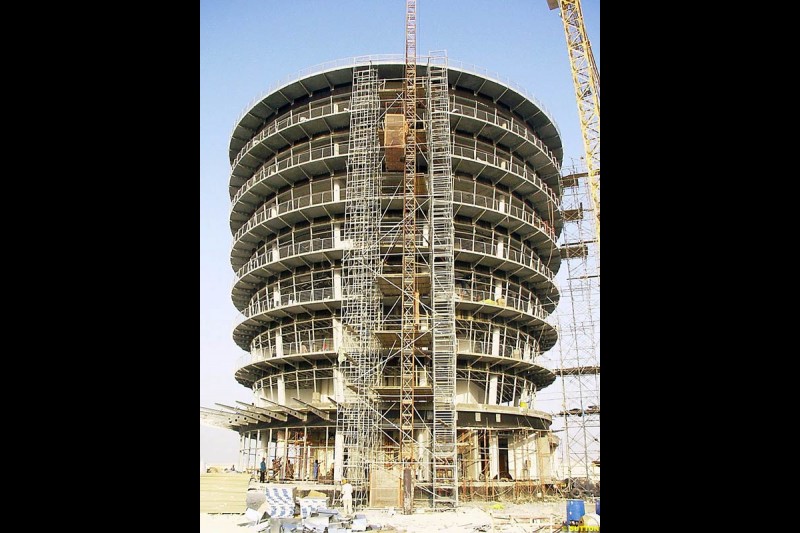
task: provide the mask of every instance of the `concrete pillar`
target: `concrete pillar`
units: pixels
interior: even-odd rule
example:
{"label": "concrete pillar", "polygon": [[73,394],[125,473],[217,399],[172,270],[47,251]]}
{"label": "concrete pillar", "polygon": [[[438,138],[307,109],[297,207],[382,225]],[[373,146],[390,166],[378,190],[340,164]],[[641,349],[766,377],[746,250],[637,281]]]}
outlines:
{"label": "concrete pillar", "polygon": [[275,333],[275,347],[274,351],[275,357],[282,357],[283,355],[282,337],[281,328],[278,328]]}
{"label": "concrete pillar", "polygon": [[508,469],[509,473],[514,480],[520,479],[520,474],[518,471],[521,458],[521,444],[515,435],[508,439]]}
{"label": "concrete pillar", "polygon": [[492,348],[491,355],[498,356],[500,355],[500,327],[493,327],[492,334]]}
{"label": "concrete pillar", "polygon": [[501,258],[505,257],[504,237],[501,235],[496,235],[496,256]]}
{"label": "concrete pillar", "polygon": [[502,195],[499,199],[499,203],[498,208],[500,212],[505,213],[506,211],[506,198]]}
{"label": "concrete pillar", "polygon": [[492,479],[499,474],[499,438],[497,433],[493,431],[490,433],[489,438],[490,472],[489,479]]}
{"label": "concrete pillar", "polygon": [[498,385],[498,377],[496,374],[490,376],[489,380],[488,397],[488,405],[497,405]]}
{"label": "concrete pillar", "polygon": [[280,258],[279,253],[277,241],[275,241],[272,246],[272,256],[270,260],[272,262],[276,261]]}
{"label": "concrete pillar", "polygon": [[333,229],[334,247],[338,247],[340,244],[342,240],[341,229],[341,223],[338,222],[333,224]]}
{"label": "concrete pillar", "polygon": [[334,400],[338,403],[344,403],[344,384],[343,377],[342,373],[340,369],[335,367],[333,370],[333,394]]}
{"label": "concrete pillar", "polygon": [[333,336],[333,347],[336,352],[342,346],[343,340],[343,326],[342,322],[340,318],[333,318],[332,324]]}
{"label": "concrete pillar", "polygon": [[498,301],[501,298],[503,298],[503,280],[497,280],[495,281],[494,292],[494,300]]}
{"label": "concrete pillar", "polygon": [[334,482],[340,482],[342,478],[344,449],[343,442],[343,436],[341,433],[337,432],[335,436],[334,451]]}
{"label": "concrete pillar", "polygon": [[422,246],[425,247],[429,246],[430,240],[429,242],[430,234],[430,228],[428,224],[424,224],[422,230]]}
{"label": "concrete pillar", "polygon": [[550,440],[547,433],[540,433],[536,440],[536,449],[537,475],[541,483],[552,483],[551,460]]}
{"label": "concrete pillar", "polygon": [[[243,452],[244,436],[240,432],[239,437],[239,447],[237,459],[237,463],[236,467],[238,471],[243,471]],[[201,460],[201,473],[205,472],[202,468],[202,458]]]}
{"label": "concrete pillar", "polygon": [[333,276],[334,295],[334,299],[342,299],[342,269],[338,268],[334,269]]}
{"label": "concrete pillar", "polygon": [[286,405],[286,399],[285,382],[283,374],[279,374],[276,379],[277,383],[277,399],[276,401],[282,405]]}
{"label": "concrete pillar", "polygon": [[280,281],[274,284],[273,295],[273,306],[275,306],[276,307],[280,305],[281,297]]}
{"label": "concrete pillar", "polygon": [[333,200],[335,201],[339,201],[342,199],[341,196],[342,182],[339,180],[334,180],[333,185]]}

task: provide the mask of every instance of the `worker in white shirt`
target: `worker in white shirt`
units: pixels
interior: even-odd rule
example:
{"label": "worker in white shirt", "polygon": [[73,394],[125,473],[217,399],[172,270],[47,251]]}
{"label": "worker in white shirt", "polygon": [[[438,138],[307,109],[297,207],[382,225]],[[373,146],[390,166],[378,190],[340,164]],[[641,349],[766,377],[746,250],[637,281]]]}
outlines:
{"label": "worker in white shirt", "polygon": [[342,492],[342,501],[344,508],[344,513],[347,517],[353,514],[352,501],[353,486],[349,483],[347,479],[342,479],[342,484],[341,488]]}

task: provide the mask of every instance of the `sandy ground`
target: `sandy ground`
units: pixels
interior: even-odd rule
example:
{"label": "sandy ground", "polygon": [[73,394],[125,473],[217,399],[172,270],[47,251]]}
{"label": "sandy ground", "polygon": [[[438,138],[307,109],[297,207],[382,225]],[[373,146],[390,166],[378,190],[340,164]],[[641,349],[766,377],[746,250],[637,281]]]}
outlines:
{"label": "sandy ground", "polygon": [[[371,525],[393,526],[398,532],[413,533],[423,533],[439,531],[450,533],[473,533],[478,526],[487,526],[486,531],[492,531],[493,514],[496,531],[513,532],[532,531],[529,525],[525,530],[502,518],[510,516],[523,516],[552,517],[555,521],[564,520],[566,512],[564,502],[548,502],[524,504],[502,503],[502,508],[494,508],[498,504],[490,503],[467,503],[453,511],[436,511],[422,510],[412,515],[404,515],[385,510],[367,510],[363,511]],[[250,530],[247,520],[243,514],[227,514],[213,515],[200,513],[200,533],[245,533]]]}

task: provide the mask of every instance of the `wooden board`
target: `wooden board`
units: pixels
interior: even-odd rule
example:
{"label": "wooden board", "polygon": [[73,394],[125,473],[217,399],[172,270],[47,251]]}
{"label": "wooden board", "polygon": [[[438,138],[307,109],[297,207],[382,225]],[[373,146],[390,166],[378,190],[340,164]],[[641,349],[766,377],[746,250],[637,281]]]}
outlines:
{"label": "wooden board", "polygon": [[217,473],[213,474],[200,474],[200,513],[244,513],[246,509],[246,495],[250,479],[250,474]]}

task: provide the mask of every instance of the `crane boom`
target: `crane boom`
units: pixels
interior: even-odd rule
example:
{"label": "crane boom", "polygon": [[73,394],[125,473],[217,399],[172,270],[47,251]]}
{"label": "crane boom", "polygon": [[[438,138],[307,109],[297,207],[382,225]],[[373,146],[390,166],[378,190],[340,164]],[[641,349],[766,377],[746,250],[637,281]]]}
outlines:
{"label": "crane boom", "polygon": [[560,6],[562,20],[566,38],[582,133],[592,205],[596,219],[596,235],[598,247],[598,266],[599,264],[600,234],[600,78],[585,27],[580,0],[546,0],[551,10]]}

